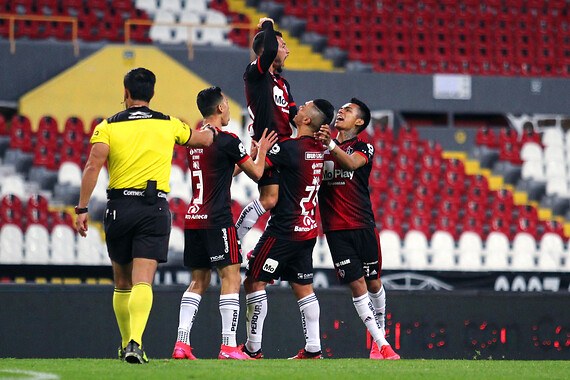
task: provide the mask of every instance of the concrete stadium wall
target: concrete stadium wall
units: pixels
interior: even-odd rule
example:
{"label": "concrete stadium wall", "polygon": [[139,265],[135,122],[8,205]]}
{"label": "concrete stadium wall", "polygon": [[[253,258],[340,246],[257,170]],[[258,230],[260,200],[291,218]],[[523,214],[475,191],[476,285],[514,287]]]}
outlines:
{"label": "concrete stadium wall", "polygon": [[[436,100],[433,96],[433,78],[429,75],[406,75],[394,74],[285,71],[297,103],[318,97],[328,98],[337,108],[353,96],[362,97],[374,110],[389,109],[399,111],[411,111],[485,113],[493,112],[532,113],[568,113],[566,92],[570,79],[516,77],[472,77],[472,100]],[[20,96],[97,50],[102,44],[81,44],[79,57],[74,57],[71,43],[17,41],[15,54],[10,54],[8,41],[0,38],[0,102],[16,104]],[[242,74],[250,58],[249,50],[238,48],[217,48],[195,47],[193,60],[188,60],[188,52],[185,46],[164,46],[163,50],[182,64],[214,84],[221,86],[231,97],[245,106]]]}
{"label": "concrete stadium wall", "polygon": [[[567,294],[466,292],[414,292],[388,291],[388,339],[403,358],[530,359],[570,359],[570,311]],[[120,338],[112,310],[112,287],[101,285],[5,285],[0,285],[0,357],[33,358],[83,357],[96,358],[115,358]],[[346,288],[316,289],[320,303],[322,344],[326,356],[332,358],[364,358],[368,356],[370,342],[365,329],[354,309],[349,292]],[[269,311],[264,330],[264,353],[267,358],[282,358],[293,355],[304,343],[297,304],[289,288],[270,286],[268,290]],[[185,286],[155,286],[154,305],[144,338],[144,344],[150,359],[166,358],[170,356],[176,336],[179,304]],[[192,333],[192,345],[197,358],[216,358],[220,343],[219,288],[211,288],[203,298]],[[245,341],[245,298],[242,290],[238,343]]]}

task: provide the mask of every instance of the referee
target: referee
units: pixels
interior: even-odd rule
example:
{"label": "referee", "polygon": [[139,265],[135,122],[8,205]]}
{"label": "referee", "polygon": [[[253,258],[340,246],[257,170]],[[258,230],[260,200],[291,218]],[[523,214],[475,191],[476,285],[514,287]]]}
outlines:
{"label": "referee", "polygon": [[124,101],[126,109],[103,121],[96,127],[90,140],[92,148],[83,172],[79,202],[75,210],[77,215],[76,228],[80,235],[85,237],[88,229],[88,204],[102,167],[107,160],[109,173],[108,200],[104,221],[107,249],[112,263],[114,282],[113,308],[122,339],[118,357],[130,363],[148,363],[142,344],[142,337],[152,307],[153,297],[152,284],[158,263],[166,262],[171,226],[171,216],[166,196],[169,191],[169,182],[174,144],[196,147],[206,147],[212,143],[218,132],[213,128],[194,133],[188,125],[178,119],[150,109],[149,103],[154,94],[156,78],[153,72],[144,68],[135,68],[124,76]]}

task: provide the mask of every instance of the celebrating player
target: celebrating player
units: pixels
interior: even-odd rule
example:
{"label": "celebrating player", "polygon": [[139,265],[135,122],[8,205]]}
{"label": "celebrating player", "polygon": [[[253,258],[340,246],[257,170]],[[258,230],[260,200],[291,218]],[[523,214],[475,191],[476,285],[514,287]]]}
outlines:
{"label": "celebrating player", "polygon": [[358,138],[358,134],[366,128],[371,118],[369,109],[366,104],[353,97],[350,102],[339,108],[334,126],[339,132],[336,141],[332,140],[328,126],[320,127],[319,137],[328,148],[325,158],[325,168],[324,181],[319,193],[319,203],[322,222],[338,278],[342,284],[348,284],[352,292],[352,297],[355,308],[374,340],[370,354],[370,359],[400,359],[399,355],[394,352],[384,336],[385,293],[380,279],[382,259],[379,238],[372,210],[368,185],[373,160],[374,150],[373,146]]}
{"label": "celebrating player", "polygon": [[221,281],[221,291],[219,306],[222,322],[222,342],[218,359],[252,359],[236,347],[236,335],[239,313],[240,265],[242,261],[231,211],[230,187],[235,164],[256,182],[262,176],[265,165],[266,152],[278,139],[273,131],[266,137],[266,130],[261,136],[255,162],[247,153],[240,139],[233,134],[221,131],[222,127],[227,126],[230,119],[228,100],[219,87],[211,87],[200,91],[197,97],[198,108],[204,117],[204,126],[214,127],[219,132],[216,141],[207,149],[190,149],[188,156],[189,168],[193,179],[192,183],[193,197],[185,218],[185,239],[184,264],[191,269],[192,280],[181,300],[177,341],[172,355],[173,359],[195,359],[190,343],[190,333],[202,296],[210,284],[211,268],[217,268]]}

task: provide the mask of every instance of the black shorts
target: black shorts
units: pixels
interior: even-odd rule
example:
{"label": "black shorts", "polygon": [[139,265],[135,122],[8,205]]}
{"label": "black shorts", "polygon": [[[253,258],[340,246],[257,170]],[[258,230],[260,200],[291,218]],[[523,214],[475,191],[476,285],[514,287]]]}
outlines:
{"label": "black shorts", "polygon": [[144,197],[124,197],[108,201],[104,221],[106,237],[106,243],[109,255],[112,260],[122,265],[130,263],[135,258],[144,258],[157,260],[160,264],[167,261],[169,241],[171,226],[171,217],[168,202],[165,198],[158,198],[155,204],[149,206]]}
{"label": "black shorts", "polygon": [[371,228],[367,229],[347,230],[332,231],[325,234],[332,257],[337,276],[341,284],[347,284],[356,280],[364,276],[365,280],[372,280],[380,278],[382,265],[382,258],[380,245],[379,234],[376,228]]}
{"label": "black shorts", "polygon": [[297,283],[303,285],[313,283],[313,271],[312,254],[316,239],[312,239],[303,241],[295,241],[280,239],[263,234],[256,246],[248,263],[246,274],[249,277],[257,281],[270,282],[277,279]]}
{"label": "black shorts", "polygon": [[185,229],[184,234],[185,238],[184,259],[184,265],[189,268],[194,269],[204,269],[242,263],[242,256],[239,248],[235,226],[215,229]]}
{"label": "black shorts", "polygon": [[276,168],[270,168],[265,170],[261,178],[258,182],[258,187],[261,187],[269,185],[278,185],[279,183],[279,170]]}

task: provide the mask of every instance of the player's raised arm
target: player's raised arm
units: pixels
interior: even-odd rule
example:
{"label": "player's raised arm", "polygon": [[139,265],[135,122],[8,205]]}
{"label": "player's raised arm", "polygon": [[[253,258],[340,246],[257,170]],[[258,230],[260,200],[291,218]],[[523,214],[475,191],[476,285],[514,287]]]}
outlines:
{"label": "player's raised arm", "polygon": [[265,129],[262,134],[261,138],[257,144],[257,155],[255,161],[251,158],[247,160],[239,166],[247,175],[255,181],[258,181],[262,176],[266,166],[265,160],[266,154],[273,145],[277,142],[278,138],[277,134],[273,130],[267,135],[267,129]]}

